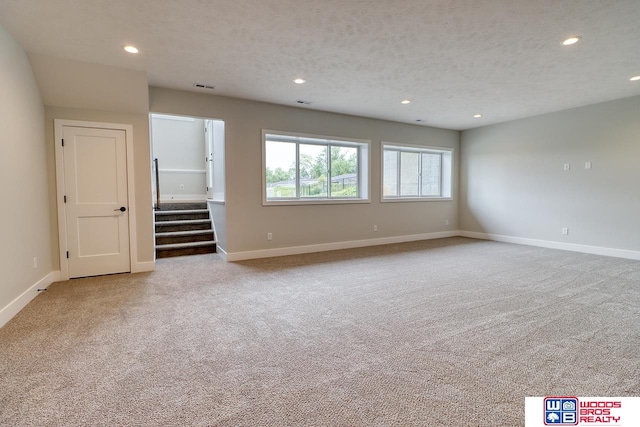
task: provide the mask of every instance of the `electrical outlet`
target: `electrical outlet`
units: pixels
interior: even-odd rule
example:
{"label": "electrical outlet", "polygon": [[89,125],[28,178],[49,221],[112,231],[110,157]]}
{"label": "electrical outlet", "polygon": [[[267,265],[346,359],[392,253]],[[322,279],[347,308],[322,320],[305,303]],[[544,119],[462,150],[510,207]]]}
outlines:
{"label": "electrical outlet", "polygon": [[449,225],[449,221],[447,218],[445,221],[445,225]]}
{"label": "electrical outlet", "polygon": [[585,164],[585,169],[591,169],[592,165],[590,161],[586,161]]}
{"label": "electrical outlet", "polygon": [[180,190],[184,190],[185,186],[184,184],[180,184],[179,186]]}
{"label": "electrical outlet", "polygon": [[564,227],[562,229],[562,234],[564,235],[568,235],[569,231],[568,228]]}
{"label": "electrical outlet", "polygon": [[267,240],[270,241],[272,240],[272,236],[273,237],[271,232],[268,232],[267,235]]}
{"label": "electrical outlet", "polygon": [[33,260],[33,268],[36,269],[38,268],[38,261],[37,257],[34,257]]}
{"label": "electrical outlet", "polygon": [[564,171],[569,171],[570,169],[570,163],[565,163],[564,166]]}
{"label": "electrical outlet", "polygon": [[376,232],[378,231],[378,229],[377,225],[374,225],[373,227],[373,231]]}

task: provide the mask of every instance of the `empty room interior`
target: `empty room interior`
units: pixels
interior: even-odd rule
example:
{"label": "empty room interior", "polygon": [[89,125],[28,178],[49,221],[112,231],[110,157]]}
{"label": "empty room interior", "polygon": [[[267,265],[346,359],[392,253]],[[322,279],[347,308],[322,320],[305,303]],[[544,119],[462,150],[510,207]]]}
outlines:
{"label": "empty room interior", "polygon": [[[402,0],[398,1],[188,0],[1,0],[0,5],[0,142],[0,173],[7,192],[0,213],[2,244],[0,291],[0,426],[122,425],[275,426],[478,426],[619,425],[599,414],[549,410],[542,398],[599,396],[621,399],[640,397],[640,2],[636,0]],[[640,425],[622,399],[624,426]]]}

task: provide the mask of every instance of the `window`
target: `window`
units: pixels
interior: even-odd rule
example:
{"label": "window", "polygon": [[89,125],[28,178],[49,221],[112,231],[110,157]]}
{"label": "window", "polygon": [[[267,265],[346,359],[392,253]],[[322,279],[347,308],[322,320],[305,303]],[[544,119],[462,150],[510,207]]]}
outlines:
{"label": "window", "polygon": [[268,131],[263,130],[263,204],[351,203],[369,202],[368,182],[369,141]]}
{"label": "window", "polygon": [[452,149],[400,145],[383,142],[382,147],[382,195],[383,201],[432,200],[451,199],[451,191]]}

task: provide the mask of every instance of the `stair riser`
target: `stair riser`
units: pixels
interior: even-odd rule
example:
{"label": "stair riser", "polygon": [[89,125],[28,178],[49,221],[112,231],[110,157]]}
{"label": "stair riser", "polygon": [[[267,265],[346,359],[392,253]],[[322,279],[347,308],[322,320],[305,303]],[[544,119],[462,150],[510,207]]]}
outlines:
{"label": "stair riser", "polygon": [[169,224],[163,225],[160,223],[156,223],[155,229],[156,233],[161,232],[185,231],[198,230],[208,230],[212,229],[211,225],[210,223],[196,224],[191,224],[171,225]]}
{"label": "stair riser", "polygon": [[178,214],[156,215],[156,222],[158,223],[166,221],[187,220],[205,219],[209,219],[208,212],[202,212],[204,213]]}
{"label": "stair riser", "polygon": [[160,211],[181,210],[207,209],[207,203],[161,203]]}
{"label": "stair riser", "polygon": [[156,245],[160,245],[178,243],[200,242],[203,241],[213,241],[214,239],[213,233],[204,234],[181,236],[156,236]]}
{"label": "stair riser", "polygon": [[199,254],[216,253],[216,246],[214,245],[212,246],[199,247],[191,248],[169,249],[163,250],[160,249],[156,250],[156,258],[161,258],[194,255]]}

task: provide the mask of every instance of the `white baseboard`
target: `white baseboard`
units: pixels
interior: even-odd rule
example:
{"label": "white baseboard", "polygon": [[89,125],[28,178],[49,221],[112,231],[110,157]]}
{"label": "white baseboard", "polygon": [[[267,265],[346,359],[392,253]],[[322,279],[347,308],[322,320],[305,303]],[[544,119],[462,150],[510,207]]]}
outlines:
{"label": "white baseboard", "polygon": [[60,280],[61,275],[60,271],[52,271],[30,287],[6,306],[0,309],[0,328],[2,327],[21,310],[32,300],[39,294],[38,289],[46,288],[54,282]]}
{"label": "white baseboard", "polygon": [[150,261],[148,262],[136,262],[138,263],[132,265],[131,268],[131,273],[149,272],[155,270],[155,261]]}
{"label": "white baseboard", "polygon": [[230,262],[243,260],[263,258],[292,255],[346,249],[371,246],[408,242],[413,241],[434,239],[459,236],[459,231],[449,231],[400,236],[396,236],[383,238],[336,242],[320,244],[279,248],[249,251],[228,253],[221,249],[221,257],[224,251],[223,259]]}
{"label": "white baseboard", "polygon": [[637,260],[640,260],[640,251],[635,251],[577,244],[517,237],[484,233],[465,231],[460,231],[460,236],[479,239],[496,241],[510,243],[556,249],[606,256]]}
{"label": "white baseboard", "polygon": [[221,258],[226,262],[227,261],[229,261],[227,252],[221,247],[218,245],[216,245],[216,251]]}

